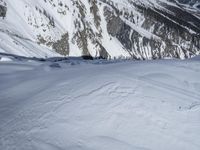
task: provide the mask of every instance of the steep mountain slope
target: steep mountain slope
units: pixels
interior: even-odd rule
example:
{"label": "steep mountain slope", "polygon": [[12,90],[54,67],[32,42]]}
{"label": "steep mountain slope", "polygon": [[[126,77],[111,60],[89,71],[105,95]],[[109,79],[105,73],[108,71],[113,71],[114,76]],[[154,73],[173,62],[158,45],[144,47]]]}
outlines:
{"label": "steep mountain slope", "polygon": [[60,55],[67,56],[79,56],[84,55],[96,57],[111,58],[118,58],[151,59],[168,57],[187,58],[200,54],[200,17],[198,7],[198,1],[185,3],[185,1],[167,0],[22,0],[18,1],[8,0],[1,0],[0,7],[0,52],[29,56],[56,56]]}
{"label": "steep mountain slope", "polygon": [[188,8],[187,4],[188,5],[191,7],[198,9],[200,9],[200,0],[179,0],[177,1],[181,4],[185,4]]}

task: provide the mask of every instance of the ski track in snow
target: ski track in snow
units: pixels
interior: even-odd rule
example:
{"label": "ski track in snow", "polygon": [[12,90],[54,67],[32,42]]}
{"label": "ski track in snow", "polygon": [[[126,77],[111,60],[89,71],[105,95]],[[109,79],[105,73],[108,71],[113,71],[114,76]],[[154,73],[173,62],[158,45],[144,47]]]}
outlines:
{"label": "ski track in snow", "polygon": [[164,60],[160,61],[146,61],[142,62],[128,61],[123,62],[94,64],[80,62],[75,65],[70,65],[70,63],[60,62],[61,68],[56,68],[50,67],[51,62],[39,62],[35,61],[29,62],[18,61],[4,62],[0,62],[0,149],[7,150],[19,149],[24,150],[110,150],[166,150],[170,149],[183,150],[199,150],[200,144],[200,93],[199,68],[200,62],[197,60],[188,60],[184,61],[172,60]]}

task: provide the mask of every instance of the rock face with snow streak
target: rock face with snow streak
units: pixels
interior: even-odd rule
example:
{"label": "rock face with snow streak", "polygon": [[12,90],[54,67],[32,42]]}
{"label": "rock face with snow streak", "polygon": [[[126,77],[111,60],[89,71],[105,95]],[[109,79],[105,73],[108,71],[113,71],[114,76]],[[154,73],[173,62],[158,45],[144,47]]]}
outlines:
{"label": "rock face with snow streak", "polygon": [[0,0],[0,52],[9,53],[27,56],[57,56],[61,55],[68,56],[87,56],[107,58],[123,58],[146,59],[154,59],[167,57],[179,58],[183,59],[200,54],[200,18],[199,1],[153,0],[21,0],[16,2],[12,0]]}

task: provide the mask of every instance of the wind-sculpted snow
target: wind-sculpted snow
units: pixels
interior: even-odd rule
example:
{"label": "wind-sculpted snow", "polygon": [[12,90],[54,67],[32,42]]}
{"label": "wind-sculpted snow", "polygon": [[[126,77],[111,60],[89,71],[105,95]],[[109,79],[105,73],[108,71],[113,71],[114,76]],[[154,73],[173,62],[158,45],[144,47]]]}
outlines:
{"label": "wind-sculpted snow", "polygon": [[198,58],[182,61],[178,60],[142,61],[116,61],[71,59],[61,59],[55,58],[45,60],[41,60],[16,57],[9,55],[1,55],[0,70],[0,149],[5,150],[11,150],[15,149],[24,150],[167,150],[171,149],[176,150],[199,150],[200,144],[200,83],[199,79],[200,75],[200,62]]}

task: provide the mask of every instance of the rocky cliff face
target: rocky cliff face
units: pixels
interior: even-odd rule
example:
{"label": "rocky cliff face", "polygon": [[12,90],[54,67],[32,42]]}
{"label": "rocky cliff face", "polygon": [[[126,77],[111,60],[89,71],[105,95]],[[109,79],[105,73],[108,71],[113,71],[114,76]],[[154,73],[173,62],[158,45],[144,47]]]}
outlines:
{"label": "rocky cliff face", "polygon": [[2,0],[0,0],[0,17],[4,19],[6,16],[7,11],[7,7],[6,3]]}
{"label": "rocky cliff face", "polygon": [[12,0],[1,0],[0,7],[0,51],[2,52],[28,56],[55,56],[59,55],[68,56],[87,56],[107,58],[107,59],[114,58],[152,59],[169,57],[184,59],[200,54],[200,13],[198,7],[199,2],[191,0],[190,1],[172,0],[21,0],[19,3]]}

